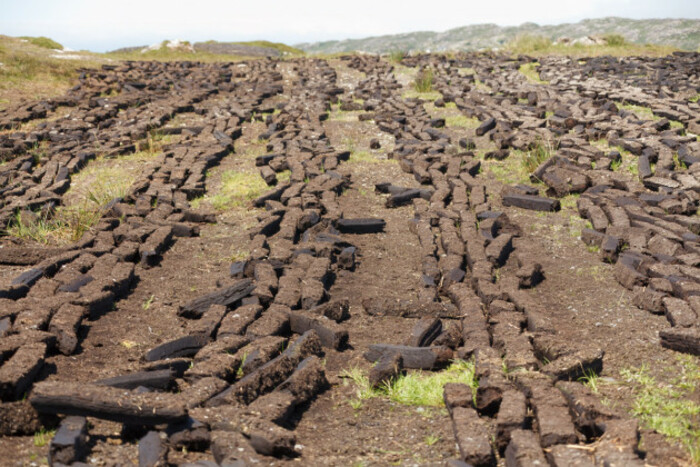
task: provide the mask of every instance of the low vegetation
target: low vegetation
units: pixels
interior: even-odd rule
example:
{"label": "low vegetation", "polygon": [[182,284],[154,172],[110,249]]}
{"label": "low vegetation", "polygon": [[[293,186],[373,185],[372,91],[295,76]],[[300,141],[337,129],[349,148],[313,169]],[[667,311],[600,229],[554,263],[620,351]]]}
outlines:
{"label": "low vegetation", "polygon": [[689,355],[679,355],[677,365],[666,369],[666,375],[654,377],[646,365],[636,368],[621,370],[621,376],[632,389],[634,398],[631,413],[640,419],[646,427],[653,429],[684,445],[695,464],[700,464],[700,404],[693,399],[692,395],[700,392],[700,368],[695,358]]}
{"label": "low vegetation", "polygon": [[113,200],[125,197],[141,172],[144,164],[151,160],[158,151],[155,146],[149,149],[114,159],[98,158],[72,178],[70,190],[65,194],[65,205],[59,207],[53,211],[32,213],[26,212],[18,213],[10,224],[5,233],[14,237],[45,244],[61,245],[77,241],[99,221],[103,215],[105,206]]}
{"label": "low vegetation", "polygon": [[43,447],[47,445],[51,440],[54,436],[57,430],[49,430],[43,429],[34,434],[34,438],[33,442],[36,447]]}
{"label": "low vegetation", "polygon": [[540,62],[530,62],[519,67],[519,72],[524,75],[527,80],[531,83],[536,84],[548,84],[548,82],[541,79],[539,73],[536,69],[540,66]]}
{"label": "low vegetation", "polygon": [[428,93],[433,91],[433,83],[434,75],[432,69],[428,68],[423,68],[425,69],[420,70],[415,79],[413,84],[413,88],[416,92],[421,93]]}
{"label": "low vegetation", "polygon": [[[0,103],[0,109],[16,104],[22,99],[39,99],[58,96],[66,92],[77,80],[77,68],[96,65],[98,60],[95,54],[78,54],[82,59],[73,60],[56,58],[53,48],[42,45],[37,45],[32,41],[4,36],[0,36]],[[40,43],[47,44],[41,40]]]}
{"label": "low vegetation", "polygon": [[38,37],[21,36],[20,39],[27,41],[32,44],[38,47],[47,48],[45,49],[63,50],[64,47],[59,43],[47,37],[42,36]]}
{"label": "low vegetation", "polygon": [[260,176],[256,173],[251,173],[233,170],[227,170],[222,173],[221,178],[221,185],[214,195],[204,197],[217,211],[223,211],[248,205],[253,200],[258,197],[269,188]]}
{"label": "low vegetation", "polygon": [[524,169],[528,174],[532,174],[539,166],[553,155],[554,151],[553,143],[550,141],[540,140],[535,143],[533,148],[522,155],[522,165]]}
{"label": "low vegetation", "polygon": [[470,361],[457,360],[444,370],[439,372],[426,372],[418,371],[406,373],[395,380],[392,384],[388,384],[378,388],[372,388],[365,372],[355,367],[342,373],[341,377],[345,378],[345,385],[350,381],[356,386],[356,398],[349,403],[356,405],[358,401],[379,397],[384,397],[394,402],[406,405],[427,406],[439,407],[444,406],[443,395],[444,385],[448,383],[462,383],[468,385],[475,392],[477,385],[474,373],[474,363]]}
{"label": "low vegetation", "polygon": [[664,56],[676,50],[674,47],[658,45],[643,45],[627,42],[622,36],[614,34],[603,36],[606,45],[588,45],[580,43],[567,44],[563,43],[555,43],[549,38],[541,35],[523,34],[508,42],[504,48],[512,54],[525,54],[534,56],[553,55],[566,55],[576,57],[609,55],[614,56],[644,55],[651,56]]}

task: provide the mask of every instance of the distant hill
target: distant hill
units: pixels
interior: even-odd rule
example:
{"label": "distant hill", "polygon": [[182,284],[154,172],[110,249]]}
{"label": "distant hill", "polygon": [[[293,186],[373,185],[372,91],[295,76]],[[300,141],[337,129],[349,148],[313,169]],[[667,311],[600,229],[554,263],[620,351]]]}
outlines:
{"label": "distant hill", "polygon": [[359,51],[375,53],[398,51],[412,52],[421,51],[439,52],[444,51],[462,51],[499,48],[521,35],[541,35],[554,41],[564,38],[575,40],[589,36],[599,36],[607,34],[620,34],[629,42],[639,44],[654,44],[667,45],[686,50],[697,50],[700,45],[700,20],[688,19],[660,19],[636,20],[614,17],[588,19],[572,24],[549,25],[541,26],[534,23],[525,23],[519,26],[504,27],[493,24],[470,25],[441,32],[424,31],[359,39],[351,39],[299,44],[294,46],[308,53],[333,53]]}
{"label": "distant hill", "polygon": [[149,46],[124,47],[107,53],[116,54],[134,54],[140,52],[146,54],[149,52],[156,52],[160,50],[170,50],[180,52],[195,54],[199,52],[220,55],[244,56],[249,57],[277,57],[289,55],[300,55],[305,52],[285,44],[266,41],[232,42],[220,42],[216,41],[198,42],[191,45],[189,41],[173,40],[168,40]]}

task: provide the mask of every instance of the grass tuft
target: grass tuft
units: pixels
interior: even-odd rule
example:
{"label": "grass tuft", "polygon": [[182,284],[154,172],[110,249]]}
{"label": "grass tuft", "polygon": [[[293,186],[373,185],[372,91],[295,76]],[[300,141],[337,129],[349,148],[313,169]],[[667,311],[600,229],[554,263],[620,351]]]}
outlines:
{"label": "grass tuft", "polygon": [[523,54],[527,54],[537,52],[543,52],[551,48],[552,44],[551,40],[543,36],[539,35],[524,34],[518,36],[506,45],[506,49],[507,49],[514,53]]}
{"label": "grass tuft", "polygon": [[524,153],[522,159],[522,163],[523,167],[527,173],[532,174],[539,166],[553,155],[554,151],[554,147],[552,142],[548,140],[538,140],[535,144],[533,149]]}
{"label": "grass tuft", "polygon": [[397,379],[392,385],[387,388],[387,395],[393,401],[407,405],[430,406],[444,406],[443,395],[443,386],[448,383],[464,383],[471,387],[474,392],[478,386],[475,379],[473,362],[457,360],[441,372],[426,372],[418,371],[409,373]]}
{"label": "grass tuft", "polygon": [[407,52],[401,50],[398,50],[390,52],[389,57],[389,61],[393,63],[401,63],[402,60],[408,56]]}
{"label": "grass tuft", "polygon": [[207,199],[215,209],[221,211],[244,206],[261,195],[269,188],[262,178],[256,173],[241,172],[233,170],[223,171],[221,186],[216,194]]}
{"label": "grass tuft", "polygon": [[463,115],[452,115],[445,117],[445,123],[446,127],[452,128],[456,127],[463,128],[478,128],[481,122],[476,118],[470,118]]}
{"label": "grass tuft", "polygon": [[369,163],[373,164],[392,163],[396,162],[396,160],[387,158],[381,158],[366,151],[355,151],[351,153],[347,163]]}
{"label": "grass tuft", "polygon": [[405,405],[428,406],[433,406],[437,407],[444,406],[443,393],[444,385],[448,383],[460,383],[467,384],[474,392],[478,386],[474,373],[474,363],[470,361],[456,360],[447,368],[438,372],[429,372],[417,371],[408,373],[399,377],[390,385],[377,389],[371,387],[367,376],[362,370],[356,367],[341,373],[341,377],[345,379],[345,385],[351,380],[357,388],[356,399],[360,401],[377,397],[387,397],[392,401]]}
{"label": "grass tuft", "polygon": [[432,69],[428,68],[423,68],[425,69],[420,70],[415,79],[413,85],[414,90],[419,93],[429,93],[433,91],[433,83],[434,75]]}
{"label": "grass tuft", "polygon": [[33,439],[34,446],[39,447],[43,447],[47,445],[51,440],[54,436],[57,430],[50,430],[42,429],[35,433]]}
{"label": "grass tuft", "polygon": [[700,464],[700,404],[692,400],[692,394],[700,390],[700,367],[695,358],[689,355],[680,355],[678,359],[680,371],[674,367],[674,373],[661,382],[651,375],[648,368],[644,365],[638,368],[620,370],[620,374],[633,390],[634,400],[631,413],[642,421],[644,425],[661,433],[685,446],[695,464]]}
{"label": "grass tuft", "polygon": [[548,81],[542,80],[537,69],[540,65],[540,62],[530,62],[520,66],[519,71],[530,83],[537,84],[548,84]]}

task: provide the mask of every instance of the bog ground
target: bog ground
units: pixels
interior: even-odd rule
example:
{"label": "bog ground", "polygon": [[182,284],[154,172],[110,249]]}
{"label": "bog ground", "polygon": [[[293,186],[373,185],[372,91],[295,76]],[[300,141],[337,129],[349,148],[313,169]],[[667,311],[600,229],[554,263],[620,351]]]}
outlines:
{"label": "bog ground", "polygon": [[700,197],[700,54],[678,52],[666,57],[583,58],[508,56],[493,53],[419,56],[265,59],[226,63],[124,61],[79,70],[65,95],[38,101],[13,101],[0,114],[0,224],[0,465],[427,465],[680,466],[700,463],[700,220],[697,214]]}

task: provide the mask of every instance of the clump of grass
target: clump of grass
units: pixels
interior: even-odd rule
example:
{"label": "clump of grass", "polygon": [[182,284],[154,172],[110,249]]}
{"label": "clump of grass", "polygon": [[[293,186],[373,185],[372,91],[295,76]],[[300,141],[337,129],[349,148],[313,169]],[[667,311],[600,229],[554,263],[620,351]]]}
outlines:
{"label": "clump of grass", "polygon": [[156,151],[142,151],[115,159],[99,158],[73,177],[70,190],[65,194],[66,205],[58,208],[52,213],[40,213],[34,218],[17,214],[5,232],[9,235],[45,244],[64,244],[77,241],[101,219],[105,206],[115,199],[127,196],[132,185],[138,178],[142,170],[142,164],[154,155]]}
{"label": "clump of grass", "polygon": [[414,90],[419,93],[428,93],[433,91],[433,84],[434,76],[432,68],[424,68],[420,70],[415,79],[413,85]]}
{"label": "clump of grass", "polygon": [[155,297],[152,293],[148,299],[146,299],[142,305],[142,309],[145,310],[151,309],[150,308],[155,298]]}
{"label": "clump of grass", "polygon": [[688,167],[686,163],[680,159],[677,153],[676,152],[673,156],[674,168],[675,171],[684,171],[688,169]]}
{"label": "clump of grass", "polygon": [[247,352],[244,352],[242,356],[240,365],[236,372],[236,378],[239,379],[243,377],[244,375],[244,371],[243,369],[248,357],[249,356]]}
{"label": "clump of grass", "polygon": [[432,406],[443,406],[443,388],[446,383],[465,383],[475,391],[478,385],[475,378],[473,362],[459,360],[452,363],[448,368],[439,372],[425,372],[419,371],[409,373],[397,379],[392,385],[387,388],[387,394],[390,399],[396,402],[407,405]]}
{"label": "clump of grass", "polygon": [[525,171],[524,167],[520,162],[519,156],[524,157],[526,153],[515,149],[506,160],[501,161],[491,160],[487,160],[482,163],[495,178],[501,182],[509,185],[517,183],[529,183],[529,174]]}
{"label": "clump of grass", "polygon": [[350,163],[369,163],[376,164],[387,163],[391,163],[395,161],[394,159],[380,158],[374,155],[367,151],[356,151],[352,152],[347,162]]}
{"label": "clump of grass", "polygon": [[560,199],[560,204],[562,209],[570,209],[577,210],[577,201],[581,195],[577,193],[575,194],[571,194],[564,197]]}
{"label": "clump of grass", "polygon": [[45,244],[49,243],[55,231],[61,228],[53,222],[47,219],[39,213],[35,220],[28,220],[27,217],[18,212],[11,221],[5,233],[10,236],[22,239],[27,239],[39,243]]}
{"label": "clump of grass", "polygon": [[390,52],[389,57],[389,61],[393,63],[399,63],[408,55],[405,51],[399,50],[394,51]]}
{"label": "clump of grass", "polygon": [[49,49],[63,50],[64,47],[59,43],[47,37],[42,36],[36,37],[23,36],[19,39],[23,39],[36,46]]}
{"label": "clump of grass", "polygon": [[519,71],[530,83],[537,84],[548,84],[548,81],[542,80],[536,68],[540,66],[540,62],[531,62],[522,65],[519,67]]}
{"label": "clump of grass", "polygon": [[608,34],[602,37],[608,46],[617,47],[621,47],[627,45],[627,43],[623,35],[617,34]]}
{"label": "clump of grass", "polygon": [[448,127],[472,128],[476,128],[480,125],[480,121],[476,118],[470,118],[463,115],[453,115],[445,117],[445,125]]}
{"label": "clump of grass", "polygon": [[339,376],[344,379],[344,386],[352,382],[356,388],[356,399],[361,401],[377,397],[382,395],[382,390],[373,388],[370,384],[369,379],[365,372],[358,367],[354,367],[350,369],[342,371]]}
{"label": "clump of grass", "polygon": [[662,118],[655,115],[651,109],[647,107],[630,104],[625,103],[618,106],[620,107],[618,108],[626,110],[635,114],[638,118],[642,119],[653,120],[659,120]]}
{"label": "clump of grass", "polygon": [[697,103],[700,99],[700,93],[689,99],[690,102]]}
{"label": "clump of grass", "polygon": [[589,368],[589,369],[584,370],[584,375],[578,380],[583,384],[589,388],[593,393],[598,393],[599,388],[600,376],[596,372]]}
{"label": "clump of grass", "polygon": [[260,196],[268,187],[264,181],[258,174],[228,170],[223,173],[221,186],[216,194],[207,199],[215,209],[221,211],[233,208],[244,206],[254,199]]}
{"label": "clump of grass", "polygon": [[35,447],[43,447],[47,445],[51,440],[54,436],[57,430],[50,430],[42,429],[35,433],[33,441]]}
{"label": "clump of grass", "polygon": [[545,140],[538,140],[532,149],[524,153],[522,157],[522,166],[528,174],[532,174],[539,166],[553,155],[554,147],[551,141]]}
{"label": "clump of grass", "polygon": [[405,374],[396,379],[392,384],[376,389],[371,387],[368,378],[363,371],[358,368],[353,368],[342,373],[341,377],[346,378],[346,385],[348,380],[353,382],[357,386],[356,399],[364,400],[376,397],[386,397],[395,402],[406,405],[427,406],[433,406],[437,407],[444,406],[443,393],[444,385],[448,383],[465,383],[475,391],[478,384],[475,378],[474,369],[474,363],[470,361],[456,360],[447,368],[438,372],[428,372],[418,371]]}
{"label": "clump of grass", "polygon": [[691,356],[682,355],[678,357],[679,368],[674,366],[672,375],[660,382],[650,374],[648,367],[644,365],[638,368],[623,369],[620,373],[624,380],[632,387],[634,398],[632,414],[640,419],[647,427],[655,430],[684,445],[695,464],[700,463],[700,404],[692,400],[691,395],[700,389],[700,367],[695,359]]}
{"label": "clump of grass", "polygon": [[278,182],[286,182],[290,180],[291,175],[291,171],[289,170],[285,170],[277,173],[277,178]]}
{"label": "clump of grass", "polygon": [[549,50],[552,44],[551,40],[541,35],[537,35],[523,34],[525,35],[520,35],[506,45],[506,49],[519,54],[525,54]]}

